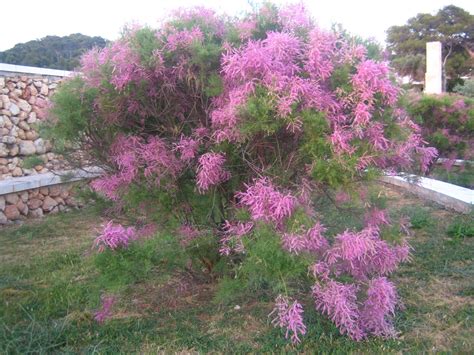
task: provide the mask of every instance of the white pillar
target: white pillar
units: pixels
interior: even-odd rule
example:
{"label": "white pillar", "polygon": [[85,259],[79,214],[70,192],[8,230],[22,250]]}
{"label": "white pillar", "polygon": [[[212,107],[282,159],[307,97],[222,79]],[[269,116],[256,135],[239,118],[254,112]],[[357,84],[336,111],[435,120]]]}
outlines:
{"label": "white pillar", "polygon": [[430,94],[438,94],[442,93],[442,47],[441,42],[426,42],[426,62],[425,85],[424,92]]}

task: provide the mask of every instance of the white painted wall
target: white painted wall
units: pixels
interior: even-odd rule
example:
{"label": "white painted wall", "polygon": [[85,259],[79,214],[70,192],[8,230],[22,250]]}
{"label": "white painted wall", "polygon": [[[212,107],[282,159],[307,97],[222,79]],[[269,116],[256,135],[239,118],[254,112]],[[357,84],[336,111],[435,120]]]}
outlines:
{"label": "white painted wall", "polygon": [[425,85],[424,92],[428,94],[442,94],[442,46],[441,42],[426,42],[426,64]]}

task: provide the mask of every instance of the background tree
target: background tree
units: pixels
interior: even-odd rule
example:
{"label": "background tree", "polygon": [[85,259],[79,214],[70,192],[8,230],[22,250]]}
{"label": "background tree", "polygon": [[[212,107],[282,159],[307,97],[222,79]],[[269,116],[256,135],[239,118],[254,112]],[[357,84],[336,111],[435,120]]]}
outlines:
{"label": "background tree", "polygon": [[79,65],[79,60],[82,55],[89,50],[95,47],[104,48],[107,42],[104,38],[97,36],[92,37],[78,33],[63,37],[55,36],[47,36],[41,39],[18,44],[6,51],[0,52],[0,62],[12,64],[33,66],[47,68],[68,70],[72,70]]}
{"label": "background tree", "polygon": [[449,92],[456,83],[462,82],[461,76],[471,75],[474,63],[473,54],[474,16],[461,8],[451,5],[442,8],[436,15],[421,13],[414,17],[409,19],[406,25],[390,27],[387,32],[387,38],[388,48],[392,55],[392,63],[400,75],[409,75],[416,80],[423,80],[426,64],[426,43],[432,41],[441,41],[443,45],[443,61],[445,65],[445,76],[447,80],[447,88]]}

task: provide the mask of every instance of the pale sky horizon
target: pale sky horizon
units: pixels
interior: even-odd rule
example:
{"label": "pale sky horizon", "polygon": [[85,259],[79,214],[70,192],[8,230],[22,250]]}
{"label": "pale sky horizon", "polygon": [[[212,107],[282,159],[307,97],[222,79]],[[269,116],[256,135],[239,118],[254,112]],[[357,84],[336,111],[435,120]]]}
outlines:
{"label": "pale sky horizon", "polygon": [[[101,36],[109,40],[118,39],[121,30],[125,24],[135,23],[157,27],[158,21],[164,18],[172,10],[180,7],[203,6],[215,9],[219,13],[225,13],[229,15],[239,15],[251,9],[249,0],[176,0],[172,1],[160,0],[116,0],[112,2],[96,0],[83,0],[74,6],[67,6],[68,1],[60,0],[21,0],[21,9],[18,9],[18,2],[10,1],[2,5],[3,15],[1,20],[2,28],[0,36],[0,52],[11,48],[16,44],[38,39],[51,35],[63,36],[75,33],[80,33],[91,36]],[[327,29],[334,23],[340,23],[352,33],[367,38],[371,37],[384,44],[386,30],[391,26],[405,24],[408,19],[422,12],[434,14],[443,7],[452,4],[474,13],[474,0],[400,0],[396,1],[368,0],[345,1],[339,0],[322,1],[318,0],[302,1],[320,26]],[[276,4],[300,2],[275,0]]]}

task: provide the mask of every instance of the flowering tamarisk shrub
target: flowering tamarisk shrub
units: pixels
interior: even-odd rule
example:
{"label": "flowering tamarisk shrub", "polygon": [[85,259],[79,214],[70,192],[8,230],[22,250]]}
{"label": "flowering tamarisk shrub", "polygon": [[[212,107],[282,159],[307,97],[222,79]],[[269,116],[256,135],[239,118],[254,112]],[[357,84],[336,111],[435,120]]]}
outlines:
{"label": "flowering tamarisk shrub", "polygon": [[[315,217],[312,196],[320,192],[344,191],[356,180],[367,180],[384,170],[398,171],[418,164],[427,167],[436,152],[425,146],[419,128],[397,105],[399,90],[392,82],[387,64],[368,58],[364,47],[338,33],[325,31],[317,27],[301,5],[277,6],[268,4],[241,19],[221,17],[204,8],[179,10],[157,29],[135,27],[127,29],[121,38],[104,49],[91,51],[82,58],[81,75],[63,84],[56,94],[52,112],[57,122],[53,130],[69,147],[86,151],[94,163],[104,167],[105,174],[91,184],[94,189],[123,206],[147,206],[155,211],[155,222],[181,226],[181,245],[186,246],[202,235],[215,233],[220,254],[245,264],[246,255],[254,255],[246,247],[259,242],[257,236],[263,224],[280,240],[280,251],[288,257],[314,261],[312,268],[315,279],[313,292],[316,308],[330,317],[343,333],[357,340],[369,335],[393,335],[390,321],[397,297],[394,288],[386,278],[408,255],[408,246],[402,242],[395,246],[383,239],[389,218],[381,211],[371,211],[366,217],[366,227],[360,231],[348,230],[334,236],[325,236],[326,229]],[[295,342],[305,333],[302,305],[281,300],[278,326],[286,328]],[[129,233],[111,226],[100,238],[99,244],[125,245],[128,240],[112,237]]]}
{"label": "flowering tamarisk shrub", "polygon": [[406,109],[414,118],[420,124],[423,137],[440,151],[440,156],[444,158],[472,160],[474,155],[473,145],[474,146],[473,136],[474,130],[474,99],[454,94],[447,94],[435,96],[429,95],[407,95],[405,105]]}

